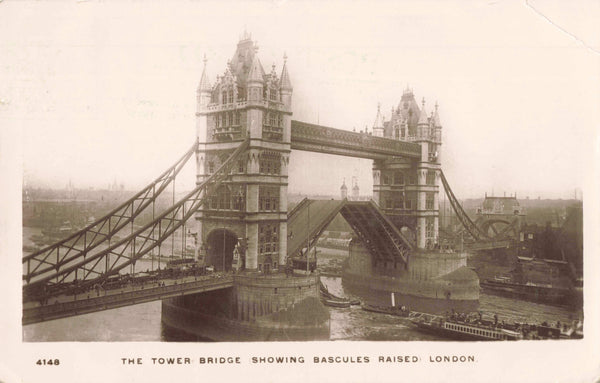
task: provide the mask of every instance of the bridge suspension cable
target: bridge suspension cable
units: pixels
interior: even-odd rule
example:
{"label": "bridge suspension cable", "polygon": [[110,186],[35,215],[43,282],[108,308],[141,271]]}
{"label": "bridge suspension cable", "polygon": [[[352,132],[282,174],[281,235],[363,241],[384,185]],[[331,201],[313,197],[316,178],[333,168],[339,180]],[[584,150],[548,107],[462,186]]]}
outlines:
{"label": "bridge suspension cable", "polygon": [[186,153],[156,179],[129,199],[99,219],[69,236],[53,244],[22,258],[22,263],[26,265],[26,272],[22,277],[28,283],[35,277],[57,270],[82,256],[84,257],[91,251],[103,243],[110,240],[113,236],[143,212],[167,187],[175,178],[195,152],[197,145],[196,141]]}
{"label": "bridge suspension cable", "polygon": [[[250,140],[246,140],[237,147],[226,161],[222,163],[216,171],[180,200],[153,220],[124,238],[110,245],[105,249],[87,257],[82,253],[78,258],[77,262],[62,268],[58,267],[54,273],[44,276],[34,282],[29,282],[23,287],[24,299],[32,299],[40,296],[49,297],[71,292],[71,290],[100,283],[136,261],[170,237],[178,229],[184,225],[229,176],[232,167],[240,156],[247,148]],[[70,277],[74,277],[79,283],[66,289],[60,288]],[[97,266],[104,262],[108,267],[104,270],[96,270]],[[49,284],[55,279],[54,285]]]}
{"label": "bridge suspension cable", "polygon": [[477,241],[488,239],[486,233],[481,230],[470,218],[464,210],[455,196],[442,170],[439,169],[441,180],[443,184],[444,189],[453,209],[457,216],[459,220],[467,232]]}

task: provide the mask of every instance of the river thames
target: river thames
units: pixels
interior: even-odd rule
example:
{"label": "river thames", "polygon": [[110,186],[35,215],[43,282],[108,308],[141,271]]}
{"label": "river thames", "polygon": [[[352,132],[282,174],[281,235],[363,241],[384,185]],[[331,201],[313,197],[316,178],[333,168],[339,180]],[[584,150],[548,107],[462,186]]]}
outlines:
{"label": "river thames", "polygon": [[[61,341],[196,341],[199,339],[163,327],[161,323],[161,301],[147,303],[25,326],[23,328],[23,340],[30,342]],[[433,335],[417,332],[407,319],[389,315],[364,311],[358,305],[350,308],[330,308],[331,327],[330,340],[408,341],[419,340],[446,340]],[[497,313],[500,320],[512,318],[522,319],[530,323],[540,323],[544,321],[554,323],[558,320],[562,323],[568,323],[580,317],[568,308],[547,305],[482,294],[480,300],[480,310],[486,313]],[[331,292],[337,295],[345,295],[340,278],[322,276],[322,280]]]}

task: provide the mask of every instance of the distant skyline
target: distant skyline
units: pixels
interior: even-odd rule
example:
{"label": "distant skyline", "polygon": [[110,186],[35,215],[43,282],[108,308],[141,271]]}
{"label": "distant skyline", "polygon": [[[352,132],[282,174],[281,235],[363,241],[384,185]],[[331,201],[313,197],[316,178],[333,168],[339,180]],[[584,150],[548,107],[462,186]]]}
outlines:
{"label": "distant skyline", "polygon": [[[286,53],[293,88],[293,119],[349,130],[372,128],[379,102],[386,120],[408,84],[419,101],[424,97],[429,112],[438,101],[443,130],[442,167],[459,199],[482,198],[485,192],[535,198],[573,198],[575,189],[585,189],[591,178],[592,146],[597,141],[600,98],[600,41],[593,17],[582,18],[572,6],[530,2],[554,21],[554,25],[529,6],[510,2],[463,2],[353,3],[326,2],[317,13],[312,2],[180,3],[175,8],[166,3],[4,3],[0,65],[0,122],[11,124],[21,133],[23,181],[41,187],[62,188],[70,181],[78,188],[102,188],[115,181],[132,191],[143,187],[174,162],[191,144],[195,136],[195,94],[206,53],[211,83],[223,72],[245,28],[259,44],[259,58],[267,71],[274,62],[279,72]],[[343,179],[357,178],[362,194],[372,194],[371,161],[296,151],[291,156],[289,193],[337,195]],[[193,162],[182,176],[182,188],[193,188],[195,169]],[[45,17],[51,8],[55,18]],[[597,2],[583,3],[598,8]]]}

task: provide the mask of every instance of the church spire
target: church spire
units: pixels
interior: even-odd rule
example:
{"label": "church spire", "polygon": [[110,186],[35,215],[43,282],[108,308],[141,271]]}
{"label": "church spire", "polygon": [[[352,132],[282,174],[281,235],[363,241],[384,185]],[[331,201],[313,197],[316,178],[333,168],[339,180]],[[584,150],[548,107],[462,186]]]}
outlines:
{"label": "church spire", "polygon": [[284,52],[284,62],[282,71],[280,79],[280,88],[281,90],[292,91],[293,89],[287,67],[287,56]]}

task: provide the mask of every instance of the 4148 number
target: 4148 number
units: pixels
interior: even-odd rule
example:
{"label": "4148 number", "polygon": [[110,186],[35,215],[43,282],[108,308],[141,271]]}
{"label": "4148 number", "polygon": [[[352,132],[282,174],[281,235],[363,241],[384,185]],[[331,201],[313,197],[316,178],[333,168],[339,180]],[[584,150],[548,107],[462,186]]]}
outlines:
{"label": "4148 number", "polygon": [[58,359],[38,359],[36,363],[38,365],[58,365],[60,364],[60,360]]}

